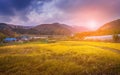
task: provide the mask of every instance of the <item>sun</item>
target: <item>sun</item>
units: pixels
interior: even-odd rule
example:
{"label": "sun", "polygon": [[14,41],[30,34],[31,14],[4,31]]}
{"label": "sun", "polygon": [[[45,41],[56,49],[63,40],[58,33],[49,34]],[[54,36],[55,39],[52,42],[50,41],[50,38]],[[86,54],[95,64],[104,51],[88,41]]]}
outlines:
{"label": "sun", "polygon": [[89,21],[88,20],[87,24],[90,29],[96,29],[97,27],[97,23],[98,25],[97,21],[93,20]]}

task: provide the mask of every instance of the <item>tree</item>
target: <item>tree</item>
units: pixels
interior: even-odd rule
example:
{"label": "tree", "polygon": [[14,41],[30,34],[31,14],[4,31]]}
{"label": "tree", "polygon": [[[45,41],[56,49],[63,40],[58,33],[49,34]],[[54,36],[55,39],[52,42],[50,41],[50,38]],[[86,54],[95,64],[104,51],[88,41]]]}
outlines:
{"label": "tree", "polygon": [[118,34],[114,34],[113,37],[113,41],[118,42],[119,41],[119,37]]}
{"label": "tree", "polygon": [[84,34],[76,33],[74,36],[74,38],[78,38],[78,39],[82,40],[86,37],[85,36]]}
{"label": "tree", "polygon": [[6,36],[2,33],[0,33],[0,42],[3,41],[3,40]]}

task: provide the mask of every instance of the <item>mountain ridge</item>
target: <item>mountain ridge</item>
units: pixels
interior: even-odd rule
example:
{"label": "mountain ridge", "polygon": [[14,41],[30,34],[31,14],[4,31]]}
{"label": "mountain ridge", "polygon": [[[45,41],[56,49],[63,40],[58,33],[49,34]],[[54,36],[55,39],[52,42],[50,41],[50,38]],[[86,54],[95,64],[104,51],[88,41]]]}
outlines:
{"label": "mountain ridge", "polygon": [[107,29],[116,30],[120,30],[120,19],[119,19],[112,21],[105,24],[98,29],[99,31],[103,31]]}
{"label": "mountain ridge", "polygon": [[[43,35],[71,35],[73,33],[79,32],[80,30],[84,31],[83,28],[79,28],[78,30],[78,27],[74,27],[64,24],[57,23],[47,24],[42,24],[35,26],[25,26],[17,25],[2,23],[0,23],[0,29],[1,33],[4,29],[4,28],[8,30],[9,30],[9,32],[13,33],[11,34],[16,34],[14,33],[19,34],[28,34]],[[14,35],[9,34],[9,37],[11,35],[12,36]]]}
{"label": "mountain ridge", "polygon": [[74,28],[74,26],[70,26],[65,24],[56,23],[48,24],[42,24],[32,27],[34,26],[25,26],[15,25],[3,23],[0,23],[0,32],[9,36],[14,36],[14,34],[26,34],[41,35],[70,35],[75,33],[79,33],[86,32],[83,34],[88,35],[103,35],[116,34],[120,34],[120,19],[119,19],[112,21],[105,24],[99,28],[97,28],[99,29],[95,31],[91,31],[87,28],[79,26],[75,26]]}

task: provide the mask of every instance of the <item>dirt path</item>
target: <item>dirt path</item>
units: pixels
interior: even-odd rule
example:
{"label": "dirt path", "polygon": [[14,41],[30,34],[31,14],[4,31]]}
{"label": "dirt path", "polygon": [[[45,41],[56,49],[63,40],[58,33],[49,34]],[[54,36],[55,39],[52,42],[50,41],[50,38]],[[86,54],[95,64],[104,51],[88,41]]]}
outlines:
{"label": "dirt path", "polygon": [[120,50],[112,48],[99,46],[91,45],[86,45],[89,46],[100,48],[106,50],[107,50],[120,54]]}

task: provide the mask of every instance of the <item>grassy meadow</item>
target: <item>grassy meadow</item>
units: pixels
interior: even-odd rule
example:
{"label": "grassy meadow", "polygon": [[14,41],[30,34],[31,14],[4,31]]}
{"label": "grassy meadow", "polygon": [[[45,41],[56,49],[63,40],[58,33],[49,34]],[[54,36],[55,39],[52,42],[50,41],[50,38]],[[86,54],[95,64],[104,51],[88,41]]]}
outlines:
{"label": "grassy meadow", "polygon": [[110,50],[99,48],[91,45],[94,45],[102,47],[108,47],[114,49],[120,50],[120,43],[111,43],[97,42],[93,42],[75,41],[58,41],[60,42],[52,43],[34,42],[25,43],[21,44],[17,44],[2,46],[0,48],[0,75],[120,75],[120,54],[116,52],[114,52]]}

